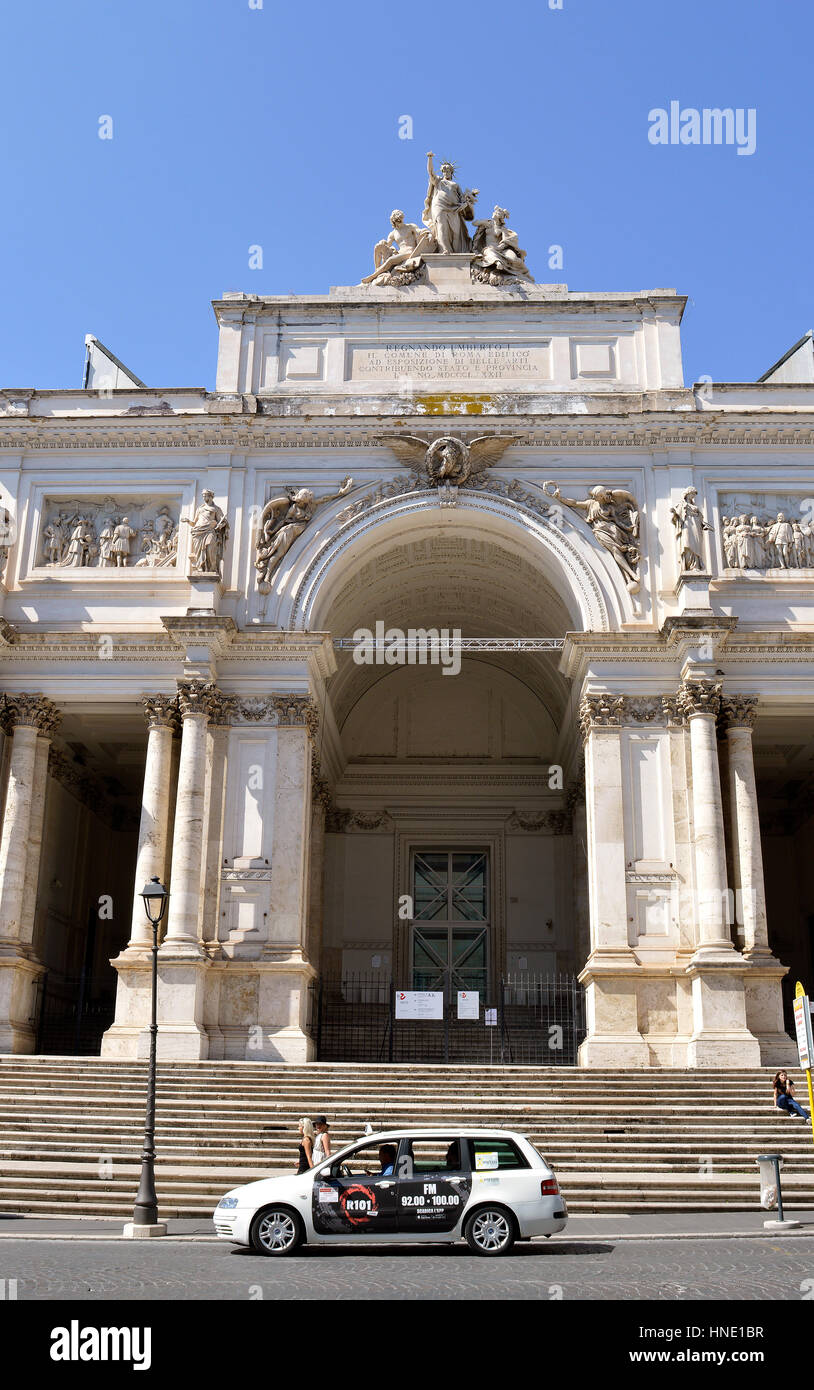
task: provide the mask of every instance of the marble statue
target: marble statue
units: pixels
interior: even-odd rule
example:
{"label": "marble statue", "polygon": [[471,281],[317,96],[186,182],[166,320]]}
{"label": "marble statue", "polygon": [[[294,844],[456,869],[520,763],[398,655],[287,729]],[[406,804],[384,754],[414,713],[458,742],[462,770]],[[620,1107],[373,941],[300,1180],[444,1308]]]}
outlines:
{"label": "marble statue", "polygon": [[423,224],[431,231],[439,254],[456,254],[469,252],[471,243],[467,222],[474,217],[474,205],[479,189],[462,190],[454,179],[455,167],[450,161],[443,161],[439,173],[434,172],[432,151],[427,153],[428,188],[422,218]]}
{"label": "marble statue", "polygon": [[137,531],[130,526],[128,517],[124,516],[114,529],[110,552],[113,564],[117,567],[126,567],[130,554],[131,543],[137,537]]}
{"label": "marble statue", "polygon": [[269,593],[271,586],[271,576],[293,543],[309,524],[316,512],[321,506],[345,496],[353,485],[353,479],[347,475],[337,491],[316,500],[312,491],[308,488],[288,489],[285,494],[270,499],[266,504],[260,517],[259,534],[256,543],[255,569],[258,575],[258,590],[262,593]]}
{"label": "marble statue", "polygon": [[586,521],[600,545],[612,555],[622,573],[629,592],[636,593],[640,586],[638,568],[640,559],[639,538],[639,513],[636,501],[627,490],[595,486],[587,499],[580,500],[563,497],[554,482],[546,481],[543,490],[564,505],[584,513]]}
{"label": "marble statue", "polygon": [[514,278],[524,278],[534,284],[533,278],[525,264],[525,252],[519,248],[517,234],[505,225],[509,214],[506,209],[495,206],[491,219],[476,222],[471,250],[478,255],[472,266],[472,276],[475,280],[499,286]]}
{"label": "marble statue", "polygon": [[681,572],[707,572],[703,554],[703,532],[713,530],[712,526],[705,521],[701,510],[696,503],[697,490],[692,487],[685,491],[682,501],[677,507],[671,508],[671,517],[676,531]]}
{"label": "marble statue", "polygon": [[397,208],[390,214],[391,230],[386,239],[378,242],[374,248],[374,272],[362,279],[361,284],[390,285],[402,285],[414,282],[420,274],[423,262],[420,252],[428,253],[434,250],[435,245],[431,232],[414,223],[406,222],[404,212]]}
{"label": "marble statue", "polygon": [[210,490],[203,490],[203,500],[193,518],[183,517],[182,521],[191,526],[191,574],[220,577],[220,568],[223,557],[225,543],[229,533],[228,521],[223,511],[214,501],[214,493]]}
{"label": "marble statue", "polygon": [[73,529],[67,546],[60,561],[60,565],[74,567],[86,567],[90,565],[95,554],[98,554],[98,545],[95,534],[94,529],[87,518],[83,516],[78,519]]}

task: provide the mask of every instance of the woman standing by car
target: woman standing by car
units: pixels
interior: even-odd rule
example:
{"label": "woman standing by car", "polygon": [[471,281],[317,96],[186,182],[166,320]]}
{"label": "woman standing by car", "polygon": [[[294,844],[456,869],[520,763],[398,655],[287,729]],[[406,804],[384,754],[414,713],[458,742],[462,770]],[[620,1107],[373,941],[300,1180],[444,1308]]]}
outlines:
{"label": "woman standing by car", "polygon": [[310,1170],[313,1165],[313,1150],[315,1134],[313,1123],[309,1118],[301,1118],[298,1123],[298,1131],[301,1137],[299,1148],[299,1165],[296,1173],[301,1174]]}
{"label": "woman standing by car", "polygon": [[315,1166],[325,1158],[329,1157],[331,1153],[329,1126],[324,1115],[314,1117],[313,1124],[316,1135],[313,1147],[312,1166]]}
{"label": "woman standing by car", "polygon": [[791,1116],[809,1120],[809,1113],[793,1098],[794,1083],[789,1079],[786,1070],[781,1070],[776,1073],[773,1083],[774,1087],[775,1103],[778,1109],[783,1110]]}

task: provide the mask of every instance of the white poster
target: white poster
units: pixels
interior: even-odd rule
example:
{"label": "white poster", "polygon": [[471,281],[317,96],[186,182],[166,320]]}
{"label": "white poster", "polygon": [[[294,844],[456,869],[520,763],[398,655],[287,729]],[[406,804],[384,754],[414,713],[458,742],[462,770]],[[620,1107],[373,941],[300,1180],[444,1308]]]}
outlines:
{"label": "white poster", "polygon": [[485,1011],[485,1017],[484,1021],[486,1026],[497,1026],[497,1008],[487,1008]]}
{"label": "white poster", "polygon": [[395,998],[395,1015],[397,1019],[442,1020],[444,1015],[443,1009],[444,997],[441,991],[426,992],[410,991],[397,991]]}
{"label": "white poster", "polygon": [[794,998],[794,1016],[800,1065],[802,1069],[807,1070],[812,1068],[812,1053],[814,1049],[812,1045],[812,1031],[810,1005],[808,997],[803,994]]}
{"label": "white poster", "polygon": [[479,1020],[479,991],[458,991],[457,996],[457,1015],[458,1019]]}

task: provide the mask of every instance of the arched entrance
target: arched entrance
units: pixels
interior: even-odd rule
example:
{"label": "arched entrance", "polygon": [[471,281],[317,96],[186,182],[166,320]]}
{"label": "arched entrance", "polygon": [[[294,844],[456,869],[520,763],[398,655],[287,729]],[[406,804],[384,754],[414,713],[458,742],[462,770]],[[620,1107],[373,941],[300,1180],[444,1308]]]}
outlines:
{"label": "arched entrance", "polygon": [[[516,639],[608,630],[626,616],[627,594],[575,526],[568,537],[548,520],[505,498],[465,492],[451,508],[430,490],[376,505],[311,539],[280,575],[272,604],[281,627],[325,632],[360,646],[337,651],[337,671],[327,684],[319,763],[331,789],[324,833],[312,839],[323,865],[312,867],[313,942],[320,941],[316,1039],[322,1059],[576,1061],[583,1000],[575,979],[589,952],[584,826],[579,800],[580,750],[570,683],[559,671],[557,651],[455,651],[456,636]],[[445,993],[445,1021],[393,1021],[393,991]],[[458,994],[478,994],[478,1019],[459,1018]],[[439,634],[439,649],[431,655],[412,634]]]}

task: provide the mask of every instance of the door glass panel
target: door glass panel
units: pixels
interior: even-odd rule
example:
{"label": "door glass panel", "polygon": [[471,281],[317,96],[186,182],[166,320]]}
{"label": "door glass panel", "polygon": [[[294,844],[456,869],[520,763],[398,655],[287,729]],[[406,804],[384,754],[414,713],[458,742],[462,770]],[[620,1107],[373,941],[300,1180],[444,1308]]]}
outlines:
{"label": "door glass panel", "polygon": [[[454,989],[477,990],[485,995],[487,984],[487,944],[488,902],[487,853],[476,850],[423,850],[414,852],[413,879],[414,916],[413,963],[413,988],[423,990],[443,988],[447,982]],[[457,923],[477,923],[471,927],[458,926]]]}

